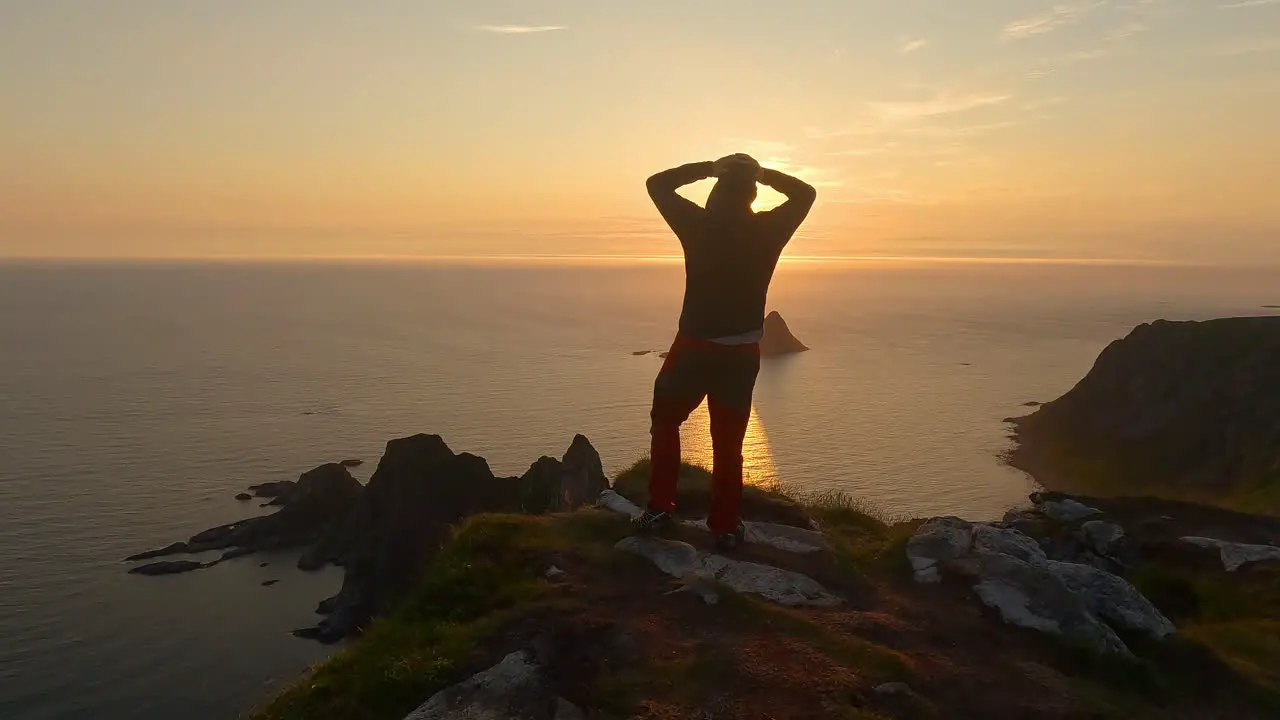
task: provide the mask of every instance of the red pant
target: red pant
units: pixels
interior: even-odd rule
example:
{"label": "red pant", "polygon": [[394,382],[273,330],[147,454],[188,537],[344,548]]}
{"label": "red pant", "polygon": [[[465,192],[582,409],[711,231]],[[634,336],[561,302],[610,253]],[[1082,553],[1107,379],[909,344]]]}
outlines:
{"label": "red pant", "polygon": [[742,447],[750,414],[752,396],[760,365],[759,344],[727,346],[677,335],[655,383],[651,420],[651,474],[649,490],[649,509],[669,512],[675,508],[676,491],[681,454],[679,430],[681,425],[706,397],[708,402],[713,450],[712,493],[708,526],[713,533],[729,533],[738,525],[743,481]]}

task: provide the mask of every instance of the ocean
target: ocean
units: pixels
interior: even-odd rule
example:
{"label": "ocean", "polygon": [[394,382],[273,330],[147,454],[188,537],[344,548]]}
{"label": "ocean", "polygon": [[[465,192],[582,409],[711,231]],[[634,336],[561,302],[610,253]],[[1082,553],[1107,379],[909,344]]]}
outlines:
{"label": "ocean", "polygon": [[[356,476],[367,480],[387,439],[421,432],[441,434],[455,450],[479,453],[501,474],[521,474],[539,455],[562,453],[576,432],[589,436],[612,473],[644,455],[656,354],[670,342],[680,302],[681,266],[668,260],[558,260],[524,261],[103,263],[12,262],[0,265],[0,719],[234,718],[330,650],[287,634],[314,621],[314,604],[338,589],[340,572],[297,572],[293,555],[242,558],[191,574],[154,578],[127,575],[123,557],[262,510],[232,497],[251,483],[289,479],[322,462],[361,457]],[[1035,488],[1030,479],[997,460],[1007,445],[1005,418],[1029,411],[1024,403],[1057,398],[1087,372],[1100,349],[1141,321],[1277,313],[1276,269],[1052,262],[795,260],[782,263],[769,300],[812,351],[763,363],[745,452],[750,479],[794,488],[846,490],[896,515],[954,514],[978,520],[998,516]],[[688,459],[709,460],[704,410],[685,428]]]}

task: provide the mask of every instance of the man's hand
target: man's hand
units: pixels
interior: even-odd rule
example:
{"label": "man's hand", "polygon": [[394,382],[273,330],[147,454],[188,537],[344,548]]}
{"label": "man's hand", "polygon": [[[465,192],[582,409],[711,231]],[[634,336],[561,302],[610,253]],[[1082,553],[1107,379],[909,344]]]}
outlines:
{"label": "man's hand", "polygon": [[758,182],[762,169],[759,163],[752,157],[744,153],[736,153],[716,160],[713,165],[713,176],[718,179],[730,176],[748,177]]}

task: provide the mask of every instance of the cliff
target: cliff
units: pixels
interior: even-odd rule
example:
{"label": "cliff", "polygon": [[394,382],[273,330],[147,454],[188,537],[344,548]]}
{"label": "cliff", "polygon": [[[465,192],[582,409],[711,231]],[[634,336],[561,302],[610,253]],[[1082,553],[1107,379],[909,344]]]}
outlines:
{"label": "cliff", "polygon": [[1110,495],[1140,493],[1213,502],[1240,508],[1275,513],[1280,512],[1280,317],[1248,317],[1195,322],[1158,321],[1141,325],[1103,350],[1088,374],[1069,392],[1014,423],[1015,446],[1008,459],[1048,487]]}
{"label": "cliff", "polygon": [[[386,720],[636,718],[1133,718],[1270,718],[1280,706],[1280,548],[1280,521],[1215,511],[1200,516],[1178,505],[1045,494],[998,522],[974,523],[952,518],[895,521],[839,493],[790,497],[767,487],[746,489],[747,544],[726,556],[715,552],[702,520],[710,485],[707,471],[685,466],[680,482],[680,524],[661,536],[635,536],[628,519],[643,501],[647,465],[643,462],[617,476],[591,507],[537,514],[483,513],[459,520],[431,559],[400,579],[411,581],[399,599],[338,652],[283,688],[253,713],[254,720],[353,718]],[[429,483],[449,482],[436,470],[400,468],[402,477]]]}

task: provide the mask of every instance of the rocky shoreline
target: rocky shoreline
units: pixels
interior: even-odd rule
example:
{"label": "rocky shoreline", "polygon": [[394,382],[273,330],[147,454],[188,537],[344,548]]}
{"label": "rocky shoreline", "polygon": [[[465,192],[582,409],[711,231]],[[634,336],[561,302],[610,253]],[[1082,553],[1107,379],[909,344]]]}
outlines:
{"label": "rocky shoreline", "polygon": [[214,561],[163,560],[135,566],[128,572],[143,575],[161,575],[202,570],[223,561],[260,552],[299,549],[298,569],[311,572],[332,564],[345,569],[341,591],[317,605],[317,613],[326,617],[315,626],[297,630],[294,635],[330,643],[362,629],[371,618],[390,609],[403,592],[415,582],[455,524],[470,515],[486,512],[546,513],[573,509],[592,502],[608,487],[599,455],[584,435],[577,435],[561,458],[541,457],[520,477],[495,477],[484,458],[466,453],[454,453],[438,435],[418,435],[391,441],[368,484],[363,486],[347,471],[352,461],[324,464],[301,475],[298,480],[253,485],[248,490],[279,509],[273,513],[207,529],[182,542],[129,556],[127,562],[221,550],[221,556]]}

